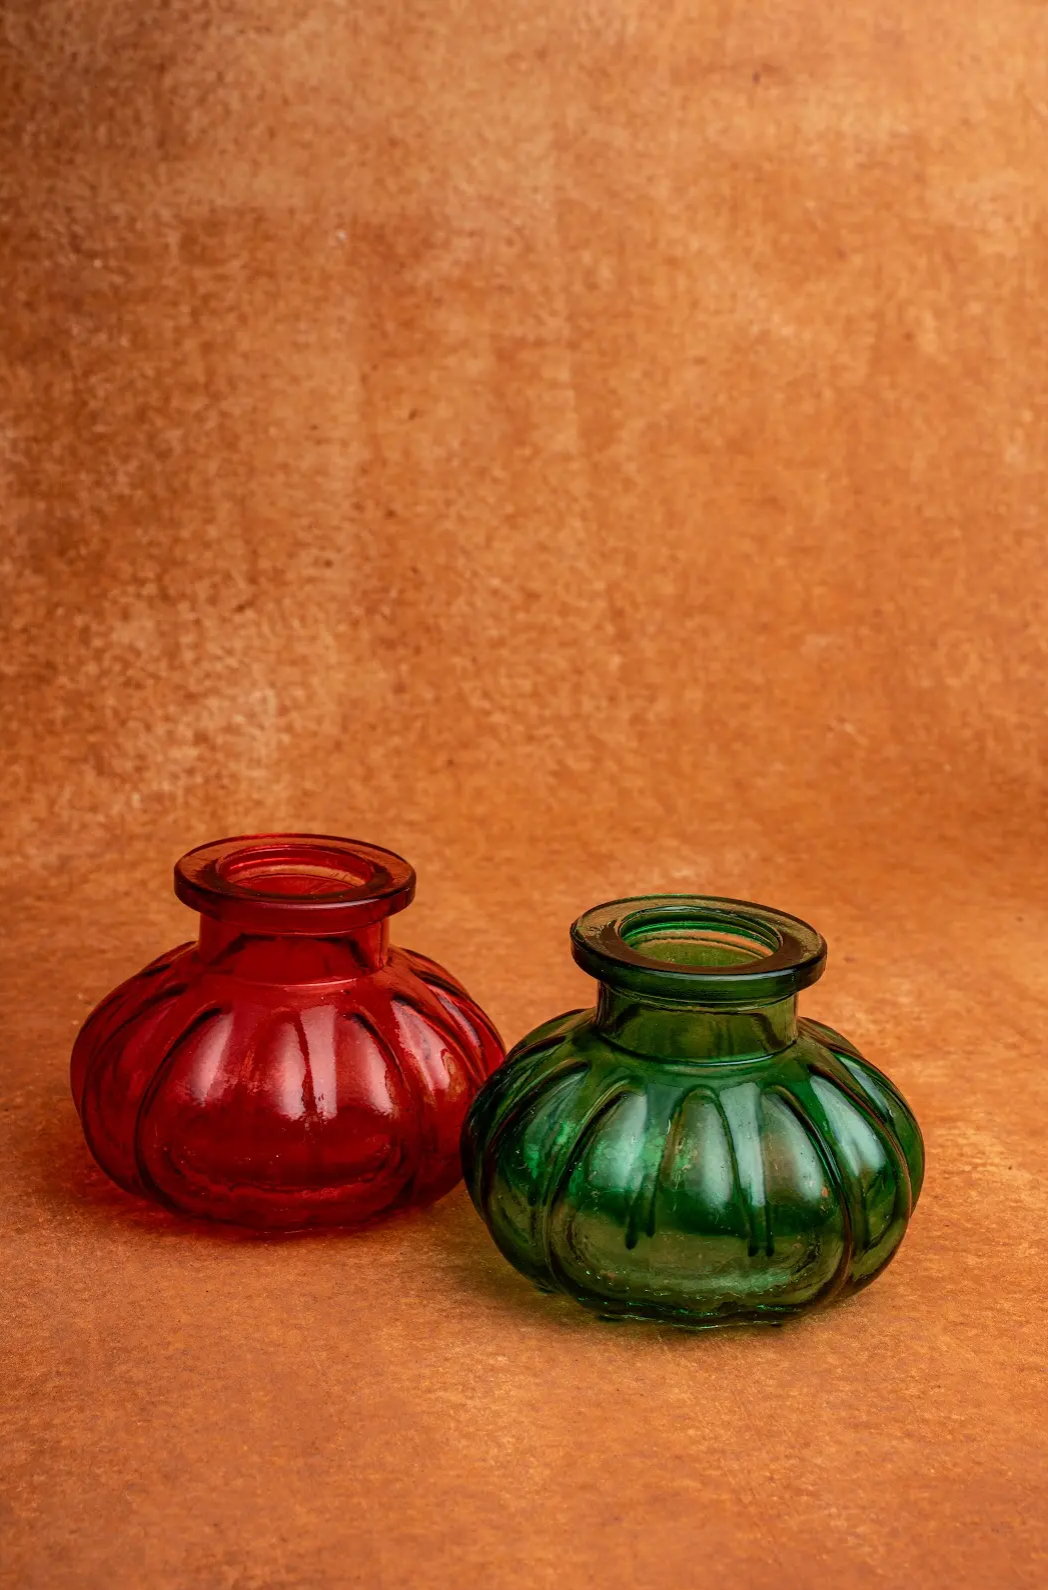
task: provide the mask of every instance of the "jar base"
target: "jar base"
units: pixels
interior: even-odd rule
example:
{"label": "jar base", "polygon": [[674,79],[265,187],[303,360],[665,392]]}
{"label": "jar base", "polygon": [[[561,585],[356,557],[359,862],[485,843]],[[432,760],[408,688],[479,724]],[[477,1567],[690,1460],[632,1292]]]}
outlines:
{"label": "jar base", "polygon": [[655,1309],[646,1309],[640,1306],[612,1312],[583,1302],[585,1311],[605,1323],[658,1325],[670,1327],[676,1330],[696,1332],[757,1327],[761,1329],[781,1329],[804,1311],[776,1316],[735,1314],[721,1317],[713,1316],[706,1317],[669,1314]]}

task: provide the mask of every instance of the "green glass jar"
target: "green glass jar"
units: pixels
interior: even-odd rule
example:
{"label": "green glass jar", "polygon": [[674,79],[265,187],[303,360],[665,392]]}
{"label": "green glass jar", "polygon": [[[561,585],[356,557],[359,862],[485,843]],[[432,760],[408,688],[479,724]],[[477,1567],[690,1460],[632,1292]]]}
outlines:
{"label": "green glass jar", "polygon": [[669,895],[619,900],[586,912],[571,928],[573,958],[600,983],[596,1008],[562,1015],[527,1036],[479,1091],[464,1128],[463,1157],[469,1194],[505,1257],[541,1288],[564,1292],[598,1314],[702,1326],[745,1320],[774,1323],[854,1291],[874,1280],[899,1247],[922,1183],[924,1159],[921,1131],[899,1091],[844,1038],[826,1026],[797,1016],[797,994],[823,973],[827,949],[821,935],[797,918],[750,903],[710,897]]}

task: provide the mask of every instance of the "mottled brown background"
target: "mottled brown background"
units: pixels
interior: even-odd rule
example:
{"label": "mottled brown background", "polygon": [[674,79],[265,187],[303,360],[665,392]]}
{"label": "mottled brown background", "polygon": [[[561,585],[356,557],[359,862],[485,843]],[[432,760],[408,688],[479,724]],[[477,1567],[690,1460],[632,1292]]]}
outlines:
{"label": "mottled brown background", "polygon": [[[0,1002],[6,1414],[0,1579],[20,1589],[453,1590],[809,1590],[1042,1586],[1048,1580],[1045,1188],[1045,749],[1048,283],[1048,10],[1013,0],[0,0],[0,266],[4,991]],[[367,1234],[264,1244],[182,1226],[109,1188],[80,1141],[64,1069],[76,1024],[109,986],[188,931],[168,888],[173,856],[209,836],[280,825],[358,834],[406,851],[421,873],[403,939],[450,962],[510,1037],[585,994],[565,949],[569,919],[597,899],[655,888],[753,896],[810,917],[831,939],[830,975],[805,1000],[896,1075],[927,1128],[930,1178],[909,1239],[883,1282],[853,1302],[782,1332],[702,1335],[599,1324],[533,1292],[500,1260],[462,1194]]]}

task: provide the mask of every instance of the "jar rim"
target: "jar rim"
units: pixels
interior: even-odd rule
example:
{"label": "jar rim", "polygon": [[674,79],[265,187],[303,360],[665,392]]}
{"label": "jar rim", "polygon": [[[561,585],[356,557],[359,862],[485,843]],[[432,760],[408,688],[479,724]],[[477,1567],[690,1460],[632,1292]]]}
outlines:
{"label": "jar rim", "polygon": [[[571,926],[572,956],[585,972],[613,987],[672,1002],[722,1007],[763,1005],[786,999],[817,980],[825,968],[827,949],[824,938],[806,922],[788,913],[752,902],[725,897],[684,894],[663,894],[623,898],[587,909]],[[701,954],[703,942],[717,946],[719,952],[736,958],[728,965],[646,954],[636,943],[678,937],[683,941],[692,933],[687,952]],[[745,956],[746,944],[753,946],[753,956]]]}
{"label": "jar rim", "polygon": [[174,866],[174,892],[182,902],[204,915],[253,932],[326,935],[369,926],[407,907],[415,893],[415,872],[408,862],[396,853],[369,843],[334,835],[282,832],[234,836],[206,843],[185,853]]}

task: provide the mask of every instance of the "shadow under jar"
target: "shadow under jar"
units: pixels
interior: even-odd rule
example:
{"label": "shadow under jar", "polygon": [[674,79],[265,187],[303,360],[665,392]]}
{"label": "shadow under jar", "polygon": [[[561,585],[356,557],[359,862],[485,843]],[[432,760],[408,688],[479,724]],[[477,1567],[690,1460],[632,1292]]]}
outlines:
{"label": "shadow under jar", "polygon": [[669,895],[616,901],[587,911],[571,928],[573,958],[600,983],[597,1006],[550,1020],[522,1041],[477,1096],[463,1132],[463,1160],[469,1194],[506,1259],[542,1289],[564,1292],[597,1314],[703,1326],[746,1320],[775,1323],[865,1286],[879,1274],[899,1247],[921,1186],[924,1158],[920,1129],[899,1091],[840,1034],[797,1014],[797,993],[822,975],[827,949],[819,933],[796,918],[752,903],[710,897]]}
{"label": "shadow under jar", "polygon": [[198,940],[169,951],[116,989],[88,1018],[73,1047],[70,1082],[88,1144],[101,1167],[119,1184],[184,1214],[273,1229],[366,1223],[401,1205],[438,1199],[460,1179],[459,1137],[466,1110],[482,1081],[504,1058],[494,1027],[453,977],[426,957],[389,945],[388,918],[411,903],[416,875],[404,859],[376,846],[332,836],[277,834],[221,840],[186,853],[175,866],[175,895],[201,914]]}

